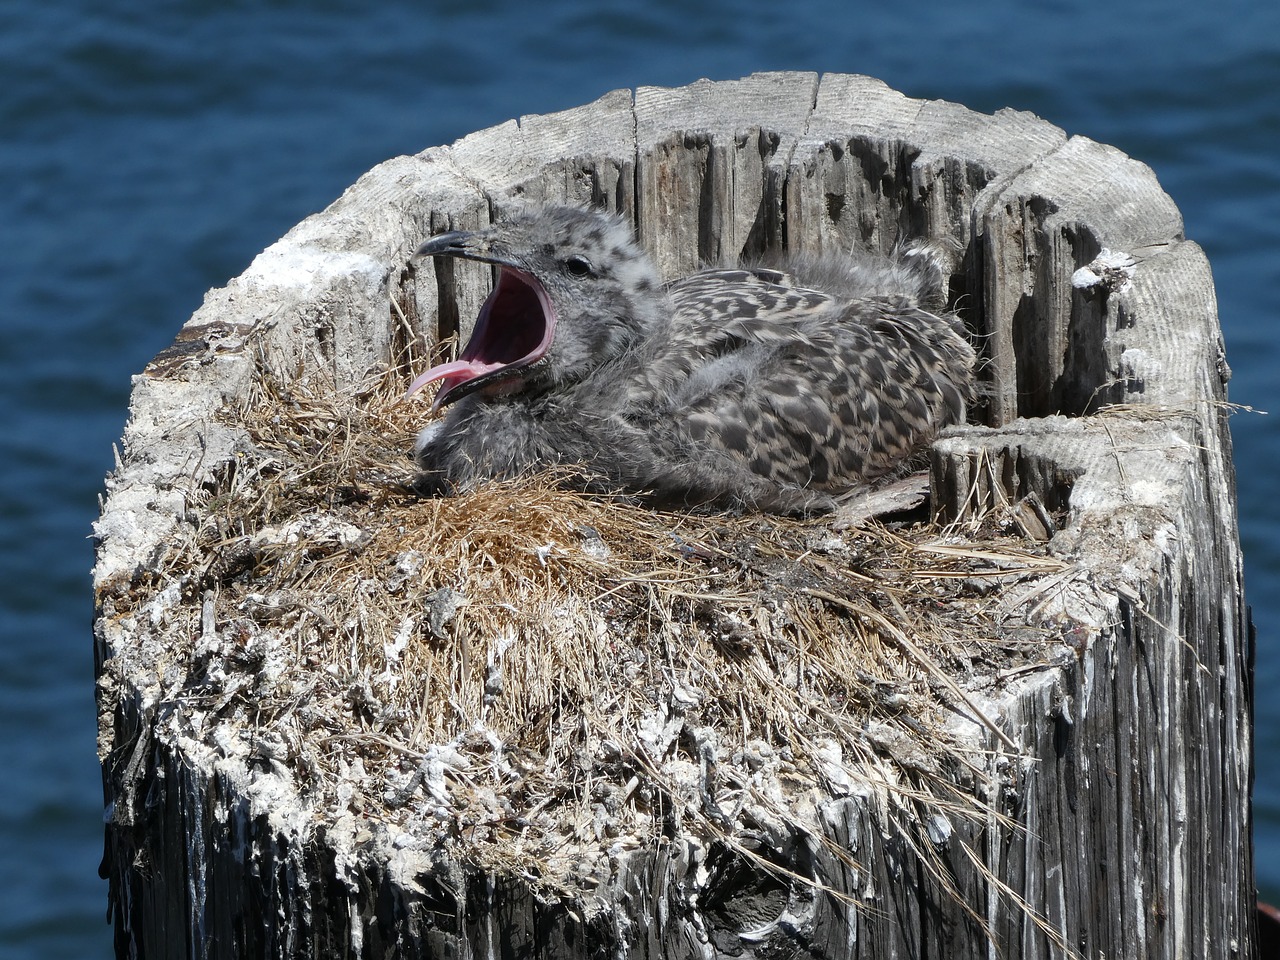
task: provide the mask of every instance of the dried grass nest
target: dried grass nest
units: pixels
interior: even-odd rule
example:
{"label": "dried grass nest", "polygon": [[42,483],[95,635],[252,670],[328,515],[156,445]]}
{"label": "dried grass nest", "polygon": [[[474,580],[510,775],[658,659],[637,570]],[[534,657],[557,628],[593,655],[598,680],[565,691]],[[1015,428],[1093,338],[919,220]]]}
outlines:
{"label": "dried grass nest", "polygon": [[181,582],[190,649],[172,651],[187,671],[176,701],[206,743],[238,738],[292,783],[321,819],[350,815],[404,830],[458,862],[511,872],[561,891],[593,889],[621,853],[677,834],[725,843],[747,855],[808,821],[817,802],[860,793],[919,829],[920,844],[957,817],[989,818],[989,767],[980,704],[999,700],[1004,685],[1072,655],[1059,630],[1035,614],[1038,599],[1067,566],[992,512],[961,530],[925,523],[834,532],[825,522],[719,512],[661,512],[623,500],[569,492],[552,475],[494,484],[454,498],[422,499],[411,492],[413,433],[422,426],[423,404],[401,402],[402,378],[389,374],[356,395],[339,395],[324,384],[286,381],[263,371],[256,389],[223,411],[248,441],[190,509],[192,535],[171,548],[165,582]]}

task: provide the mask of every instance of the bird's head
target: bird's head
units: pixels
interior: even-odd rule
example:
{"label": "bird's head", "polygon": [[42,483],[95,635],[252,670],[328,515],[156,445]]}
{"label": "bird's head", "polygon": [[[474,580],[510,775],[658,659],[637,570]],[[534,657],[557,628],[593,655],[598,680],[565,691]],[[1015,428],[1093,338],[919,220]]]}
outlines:
{"label": "bird's head", "polygon": [[433,409],[437,409],[479,389],[491,394],[512,394],[581,380],[655,331],[663,319],[664,301],[660,278],[622,220],[602,213],[567,207],[534,209],[479,232],[449,232],[429,239],[417,250],[416,257],[454,257],[490,263],[497,267],[497,281],[479,313],[470,339],[457,360],[434,367],[412,382],[410,394],[432,381],[442,381]]}

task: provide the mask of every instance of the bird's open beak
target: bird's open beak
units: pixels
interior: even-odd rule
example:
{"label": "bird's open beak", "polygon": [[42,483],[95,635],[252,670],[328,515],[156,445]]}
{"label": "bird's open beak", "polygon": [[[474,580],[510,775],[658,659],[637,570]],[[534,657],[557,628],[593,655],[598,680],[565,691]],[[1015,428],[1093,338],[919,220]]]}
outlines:
{"label": "bird's open beak", "polygon": [[556,313],[542,284],[532,275],[504,257],[490,230],[483,232],[450,232],[431,238],[418,249],[414,257],[453,257],[491,263],[498,267],[497,281],[478,315],[471,337],[457,360],[435,366],[413,380],[406,394],[407,398],[432,381],[442,381],[432,407],[432,413],[476,390],[511,391],[518,388],[523,372],[547,355],[556,328]]}

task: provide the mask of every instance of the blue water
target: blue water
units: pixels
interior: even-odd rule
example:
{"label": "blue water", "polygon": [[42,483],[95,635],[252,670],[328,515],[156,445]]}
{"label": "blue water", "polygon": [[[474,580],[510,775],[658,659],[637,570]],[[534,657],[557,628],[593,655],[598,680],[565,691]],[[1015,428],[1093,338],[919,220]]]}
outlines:
{"label": "blue water", "polygon": [[375,164],[515,117],[575,106],[614,88],[732,78],[768,68],[868,73],[913,96],[954,100],[987,112],[1009,105],[1036,113],[1074,133],[1111,143],[1153,167],[1212,261],[1234,379],[1231,399],[1276,415],[1240,414],[1233,420],[1249,593],[1259,628],[1257,834],[1259,882],[1267,896],[1280,899],[1280,701],[1268,693],[1280,678],[1280,521],[1280,387],[1275,336],[1280,304],[1280,3],[1255,1],[1119,0],[1101,7],[1043,0],[980,0],[967,4],[890,3],[863,10],[849,0],[770,2],[449,0],[445,2],[167,0],[147,5],[117,0],[7,1],[0,13],[0,412],[0,797],[0,957],[52,959],[110,956],[104,885],[96,876],[101,849],[101,794],[94,744],[88,530],[126,413],[130,376],[168,342],[208,289],[243,271],[253,256]]}

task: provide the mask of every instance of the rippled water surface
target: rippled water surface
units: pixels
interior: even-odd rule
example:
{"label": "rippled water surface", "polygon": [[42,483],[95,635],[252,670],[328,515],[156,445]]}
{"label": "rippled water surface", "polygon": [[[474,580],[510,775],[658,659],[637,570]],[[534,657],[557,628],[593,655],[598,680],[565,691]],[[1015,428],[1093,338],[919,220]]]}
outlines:
{"label": "rippled water surface", "polygon": [[766,68],[871,73],[910,95],[957,101],[984,112],[1007,106],[1033,111],[1074,133],[1111,143],[1153,167],[1212,261],[1234,379],[1231,399],[1277,415],[1239,414],[1233,420],[1250,597],[1259,628],[1257,834],[1259,880],[1265,894],[1280,899],[1280,700],[1268,694],[1280,671],[1280,511],[1276,327],[1280,306],[1280,4],[1238,0],[1207,4],[1122,0],[1099,8],[1056,2],[977,0],[972,5],[879,4],[873,12],[842,2],[528,2],[513,0],[430,2],[162,2],[145,9],[115,0],[66,0],[58,5],[11,0],[0,9],[0,390],[7,417],[0,435],[0,904],[0,956],[43,960],[110,956],[104,883],[96,877],[101,848],[101,795],[94,741],[87,534],[126,413],[130,376],[170,340],[207,290],[242,271],[254,255],[377,163],[517,116],[578,106],[613,88],[733,78]]}

